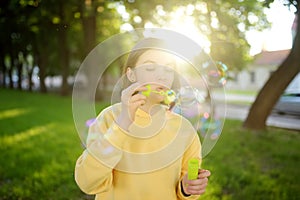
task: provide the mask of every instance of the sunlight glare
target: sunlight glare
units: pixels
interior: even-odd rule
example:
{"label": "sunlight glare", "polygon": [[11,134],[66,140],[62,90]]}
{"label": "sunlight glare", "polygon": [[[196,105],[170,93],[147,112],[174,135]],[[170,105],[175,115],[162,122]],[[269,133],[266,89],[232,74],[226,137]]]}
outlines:
{"label": "sunlight glare", "polygon": [[[186,7],[180,7],[175,11],[169,13],[169,21],[163,27],[177,32],[182,34],[196,42],[206,53],[209,53],[211,44],[207,37],[200,32],[197,28],[195,24],[195,20],[193,16],[190,15],[192,15],[194,10],[195,10],[195,6],[194,6],[190,4]],[[157,35],[159,34],[152,31],[148,31],[150,32],[145,32],[145,37],[156,37],[164,39],[168,39],[168,36]],[[145,28],[159,28],[159,26],[155,26],[153,23],[149,22],[145,23]],[[192,55],[190,56],[194,56],[198,54],[200,52],[194,51],[191,48]],[[180,46],[185,44],[172,44]]]}
{"label": "sunlight glare", "polygon": [[8,118],[16,117],[21,115],[25,115],[24,114],[29,112],[29,110],[28,109],[24,109],[18,108],[20,109],[13,109],[7,110],[0,112],[0,120]]}
{"label": "sunlight glare", "polygon": [[14,145],[19,142],[21,142],[34,136],[41,134],[41,133],[49,131],[51,127],[53,127],[54,124],[48,124],[46,125],[34,127],[22,132],[15,134],[11,136],[5,136],[1,139],[2,141],[1,143],[6,146],[9,146]]}
{"label": "sunlight glare", "polygon": [[[293,40],[292,36],[292,32],[291,28],[295,17],[293,10],[290,10],[285,6],[279,0],[275,0],[270,6],[270,8],[265,8],[264,11],[267,16],[268,21],[272,23],[272,27],[268,30],[265,30],[261,32],[256,30],[251,30],[246,32],[246,38],[251,46],[250,55],[254,55],[259,53],[264,50],[265,51],[274,51],[286,49],[291,49]],[[254,16],[250,16],[250,22],[254,22],[257,20]]]}

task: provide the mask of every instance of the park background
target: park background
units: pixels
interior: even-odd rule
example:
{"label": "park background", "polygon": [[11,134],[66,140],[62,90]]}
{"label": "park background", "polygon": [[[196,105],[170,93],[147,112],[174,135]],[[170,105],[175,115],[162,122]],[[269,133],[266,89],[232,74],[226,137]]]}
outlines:
{"label": "park background", "polygon": [[[253,31],[261,32],[272,27],[264,11],[272,1],[185,1],[105,1],[95,0],[73,1],[57,1],[53,0],[45,1],[23,0],[21,1],[1,1],[0,18],[1,33],[0,110],[0,146],[1,150],[0,171],[0,199],[93,199],[93,195],[87,195],[81,192],[74,181],[74,169],[76,160],[83,150],[73,122],[71,97],[73,78],[84,58],[97,44],[115,34],[122,33],[136,28],[167,27],[177,31],[188,30],[187,34],[196,33],[192,37],[204,46],[207,51],[214,60],[221,61],[227,65],[230,73],[238,73],[248,68],[256,60],[251,51],[250,40],[246,33]],[[213,150],[204,160],[203,167],[211,170],[212,174],[204,199],[298,199],[300,195],[299,167],[299,131],[265,126],[261,128],[245,126],[244,121],[226,119],[221,137]],[[103,77],[104,82],[99,85],[100,91],[96,96],[98,102],[96,106],[98,112],[110,103],[100,94],[110,88],[109,81],[111,77],[117,77],[120,73],[117,62],[113,64]],[[299,1],[278,1],[288,10],[298,13]],[[250,95],[256,98],[264,89],[257,88],[250,91],[229,90],[225,92]],[[278,97],[285,90],[273,88]],[[280,74],[290,80],[297,75]],[[290,43],[290,52],[300,50]],[[234,103],[252,105],[254,102],[242,102],[234,101]],[[298,39],[297,32],[298,28],[294,36]],[[267,117],[269,112],[265,110]],[[53,83],[59,82],[58,86]]]}

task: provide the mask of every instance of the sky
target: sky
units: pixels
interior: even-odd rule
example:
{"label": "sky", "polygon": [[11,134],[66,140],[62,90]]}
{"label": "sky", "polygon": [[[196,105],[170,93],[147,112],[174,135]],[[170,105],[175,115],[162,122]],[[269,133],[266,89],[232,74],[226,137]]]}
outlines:
{"label": "sky", "polygon": [[279,0],[275,0],[274,4],[271,4],[270,9],[265,9],[265,12],[269,21],[272,23],[271,30],[266,30],[262,32],[254,31],[246,33],[247,39],[251,46],[250,55],[254,55],[262,51],[262,49],[269,51],[281,50],[286,49],[290,49],[292,46],[292,38],[291,29],[294,19],[294,15],[292,11],[289,11],[288,7],[284,6]]}

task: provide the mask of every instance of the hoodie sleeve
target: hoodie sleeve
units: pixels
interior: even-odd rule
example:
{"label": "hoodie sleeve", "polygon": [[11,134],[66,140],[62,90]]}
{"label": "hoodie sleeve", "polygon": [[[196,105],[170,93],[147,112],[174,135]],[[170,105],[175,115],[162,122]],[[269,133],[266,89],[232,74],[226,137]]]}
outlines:
{"label": "hoodie sleeve", "polygon": [[122,151],[114,146],[107,140],[106,135],[111,134],[118,132],[122,132],[123,130],[119,128],[117,124],[112,120],[111,113],[104,111],[99,116],[94,123],[90,126],[87,140],[86,145],[86,149],[78,159],[76,163],[75,170],[75,180],[80,189],[84,192],[88,194],[95,194],[107,191],[112,187],[113,177],[113,169],[118,163],[122,156]]}
{"label": "hoodie sleeve", "polygon": [[200,167],[201,165],[201,145],[200,140],[196,132],[195,131],[195,135],[192,141],[190,146],[188,147],[183,156],[181,173],[181,177],[177,185],[177,195],[178,199],[183,200],[195,200],[199,199],[200,195],[185,195],[183,192],[183,190],[181,182],[183,178],[183,176],[187,173],[188,167],[188,160],[192,158],[196,158],[200,160],[199,165]]}

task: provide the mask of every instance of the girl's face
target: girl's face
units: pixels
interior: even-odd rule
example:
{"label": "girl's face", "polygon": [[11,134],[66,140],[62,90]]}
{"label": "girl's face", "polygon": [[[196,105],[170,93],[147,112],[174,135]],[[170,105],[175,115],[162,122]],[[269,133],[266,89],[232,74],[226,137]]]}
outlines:
{"label": "girl's face", "polygon": [[[160,50],[148,50],[140,56],[136,63],[136,65],[132,72],[134,73],[135,79],[138,82],[148,84],[151,86],[151,90],[160,91],[165,91],[171,88],[174,80],[175,71],[176,63],[174,55],[164,51]],[[155,93],[151,93],[148,100],[155,102],[159,102],[164,100],[164,96]]]}
{"label": "girl's face", "polygon": [[136,67],[134,68],[136,79],[136,81],[143,83],[151,83],[152,89],[158,89],[158,90],[171,88],[172,84],[173,84],[175,72],[174,72],[176,64],[175,59],[175,57],[171,54],[167,52],[159,50],[149,50],[140,56],[136,63]]}

